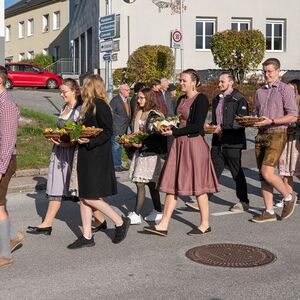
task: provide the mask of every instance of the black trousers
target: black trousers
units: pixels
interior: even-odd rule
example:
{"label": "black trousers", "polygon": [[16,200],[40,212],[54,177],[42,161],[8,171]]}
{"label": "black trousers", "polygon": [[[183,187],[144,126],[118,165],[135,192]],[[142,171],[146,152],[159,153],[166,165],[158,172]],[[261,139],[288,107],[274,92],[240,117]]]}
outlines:
{"label": "black trousers", "polygon": [[241,166],[241,149],[227,148],[216,146],[212,146],[211,151],[211,156],[216,175],[218,179],[218,181],[226,165],[229,169],[236,184],[236,195],[238,199],[242,202],[249,203],[247,189],[247,185],[245,177],[243,170]]}

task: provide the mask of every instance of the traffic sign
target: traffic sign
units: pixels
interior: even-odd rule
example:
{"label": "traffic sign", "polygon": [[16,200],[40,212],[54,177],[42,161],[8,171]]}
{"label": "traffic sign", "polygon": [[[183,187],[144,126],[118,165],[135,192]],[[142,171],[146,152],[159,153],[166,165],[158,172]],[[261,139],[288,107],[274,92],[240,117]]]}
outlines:
{"label": "traffic sign", "polygon": [[110,15],[104,16],[99,18],[99,39],[113,39],[116,35],[116,14],[112,14]]}
{"label": "traffic sign", "polygon": [[180,49],[182,49],[183,43],[183,36],[181,31],[179,30],[174,30],[172,31],[171,32],[171,48]]}
{"label": "traffic sign", "polygon": [[111,61],[112,59],[112,54],[110,53],[105,53],[103,56],[103,60],[106,61]]}
{"label": "traffic sign", "polygon": [[108,52],[113,50],[114,46],[114,41],[112,40],[105,40],[101,42],[100,43],[100,52]]}

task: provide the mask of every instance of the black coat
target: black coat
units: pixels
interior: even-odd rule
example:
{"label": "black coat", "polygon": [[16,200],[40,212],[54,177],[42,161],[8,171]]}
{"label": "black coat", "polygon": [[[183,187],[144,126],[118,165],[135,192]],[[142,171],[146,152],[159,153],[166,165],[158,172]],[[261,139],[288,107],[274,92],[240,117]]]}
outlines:
{"label": "black coat", "polygon": [[109,106],[102,99],[98,99],[94,102],[96,106],[96,114],[93,114],[94,107],[89,108],[84,117],[83,124],[87,126],[94,126],[97,128],[101,128],[104,130],[98,136],[91,138],[89,143],[85,144],[79,144],[77,169],[78,175],[79,197],[87,199],[95,199],[112,195],[117,194],[117,185],[112,155],[112,151],[111,138],[113,133],[112,114]]}
{"label": "black coat", "polygon": [[[239,125],[235,120],[235,116],[244,116],[249,115],[248,104],[244,96],[235,88],[232,93],[224,98],[223,115],[223,119],[221,139],[220,137],[214,133],[212,141],[212,146],[221,146],[229,148],[233,148],[246,149],[246,143],[245,128]],[[213,99],[212,104],[212,124],[217,126],[216,115],[216,109],[218,105],[219,101],[219,95]]]}

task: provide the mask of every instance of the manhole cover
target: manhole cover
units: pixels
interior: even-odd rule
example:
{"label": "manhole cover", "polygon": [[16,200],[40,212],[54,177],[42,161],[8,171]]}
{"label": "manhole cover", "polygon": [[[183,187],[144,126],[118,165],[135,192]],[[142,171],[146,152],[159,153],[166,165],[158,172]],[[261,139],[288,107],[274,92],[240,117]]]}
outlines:
{"label": "manhole cover", "polygon": [[246,267],[254,267],[264,265],[272,262],[276,260],[276,256],[267,250],[252,246],[247,245],[235,244],[210,244],[196,247],[191,249],[186,252],[186,256],[190,259],[195,262],[200,263],[207,265],[223,267],[241,268]]}

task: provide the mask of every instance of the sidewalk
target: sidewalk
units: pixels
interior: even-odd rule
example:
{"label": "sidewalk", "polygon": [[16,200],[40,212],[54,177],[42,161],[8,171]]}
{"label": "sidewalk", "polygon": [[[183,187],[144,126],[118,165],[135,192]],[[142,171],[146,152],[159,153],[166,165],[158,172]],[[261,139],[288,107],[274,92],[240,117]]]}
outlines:
{"label": "sidewalk", "polygon": [[[8,193],[17,193],[35,191],[42,190],[46,189],[48,168],[41,168],[43,169],[38,169],[18,170],[15,176],[11,179],[8,190]],[[242,157],[242,161],[243,167],[251,169],[256,167],[255,156],[254,149],[250,149],[243,152]],[[123,172],[117,172],[116,175],[118,182],[126,182],[130,181],[128,174],[128,170]]]}

